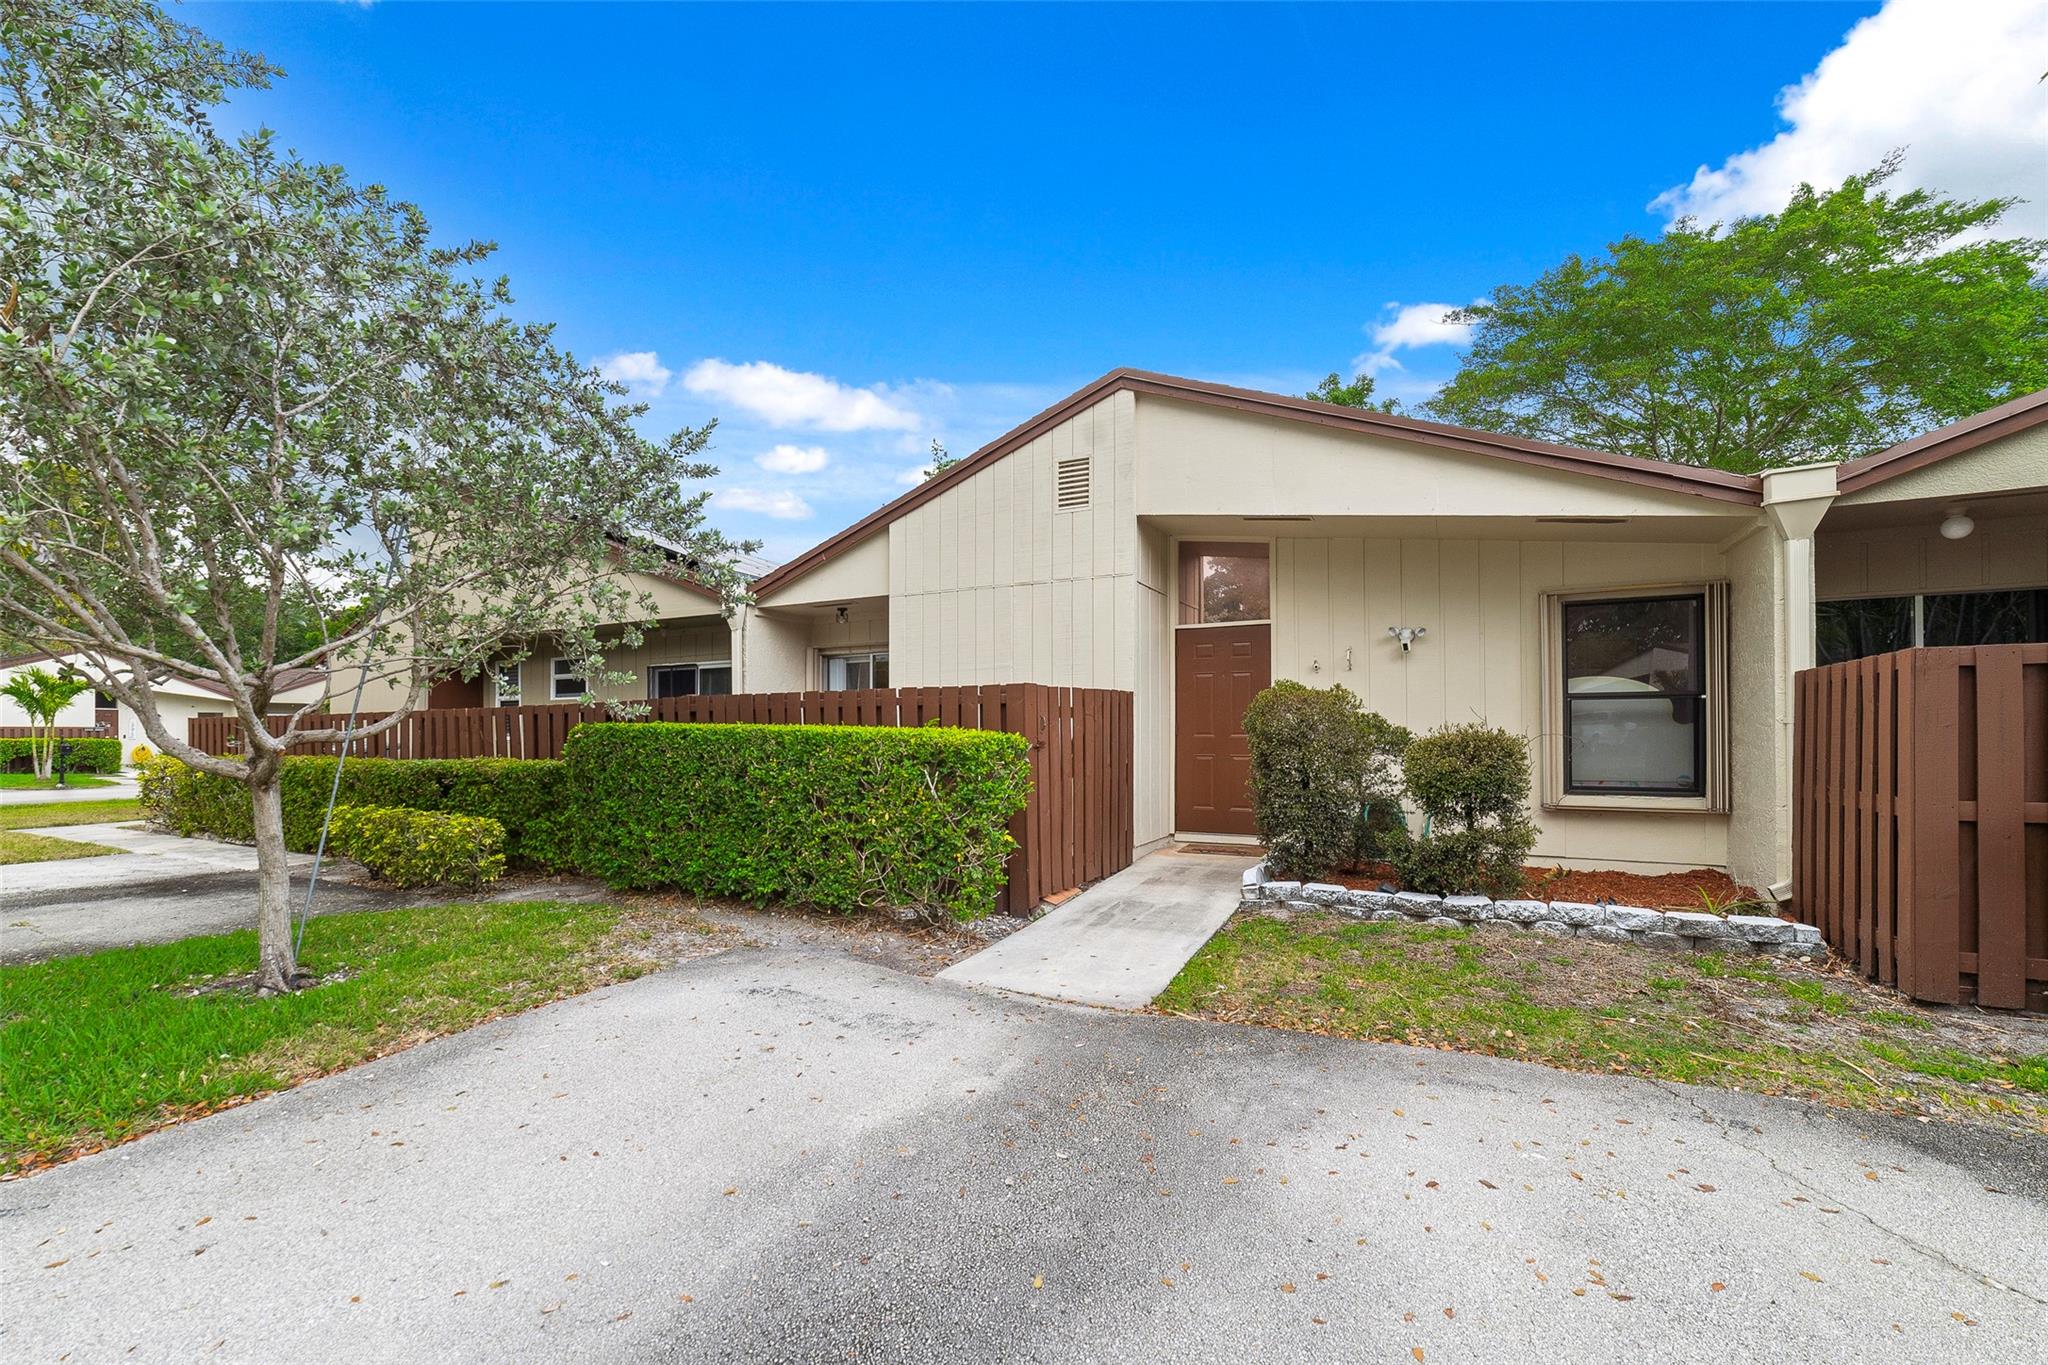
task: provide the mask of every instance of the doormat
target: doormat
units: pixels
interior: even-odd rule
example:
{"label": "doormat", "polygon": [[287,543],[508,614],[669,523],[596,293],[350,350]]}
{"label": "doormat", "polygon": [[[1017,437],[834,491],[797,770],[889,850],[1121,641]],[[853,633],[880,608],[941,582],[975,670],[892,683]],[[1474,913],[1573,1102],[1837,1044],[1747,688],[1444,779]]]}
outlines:
{"label": "doormat", "polygon": [[1259,844],[1190,843],[1176,844],[1176,851],[1181,853],[1204,854],[1243,857],[1262,857],[1266,850]]}

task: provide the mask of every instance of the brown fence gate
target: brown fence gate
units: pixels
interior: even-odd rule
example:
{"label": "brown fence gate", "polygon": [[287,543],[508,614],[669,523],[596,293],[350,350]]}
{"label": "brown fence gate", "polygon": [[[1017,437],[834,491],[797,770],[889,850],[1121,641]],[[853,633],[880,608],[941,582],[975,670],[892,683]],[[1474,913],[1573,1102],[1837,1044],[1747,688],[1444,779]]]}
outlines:
{"label": "brown fence gate", "polygon": [[[672,697],[650,701],[644,720],[677,722],[916,726],[928,723],[1018,733],[1030,741],[1031,797],[1010,828],[1019,845],[1011,859],[1004,908],[1023,912],[1053,893],[1104,877],[1129,865],[1132,851],[1132,693],[1028,684]],[[568,732],[577,724],[612,719],[602,708],[546,705],[419,711],[378,736],[352,744],[351,756],[391,758],[560,758]],[[228,753],[240,748],[238,719],[208,716],[189,721],[188,741],[207,753]],[[338,742],[297,746],[295,753],[334,754]],[[267,720],[271,733],[283,733],[286,717]],[[358,724],[379,720],[382,713],[365,713]]]}
{"label": "brown fence gate", "polygon": [[1794,895],[1801,914],[1819,927],[1828,944],[1872,978],[1919,1000],[2012,1008],[2048,1008],[2048,643],[1907,650],[1806,670],[1795,678]]}

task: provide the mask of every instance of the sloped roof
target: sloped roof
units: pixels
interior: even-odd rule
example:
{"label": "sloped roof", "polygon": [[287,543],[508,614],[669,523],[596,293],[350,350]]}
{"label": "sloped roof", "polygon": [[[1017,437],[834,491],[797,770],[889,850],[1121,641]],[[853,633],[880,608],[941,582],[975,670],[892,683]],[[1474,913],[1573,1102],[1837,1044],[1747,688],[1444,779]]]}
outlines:
{"label": "sloped roof", "polygon": [[2048,422],[2048,388],[2012,400],[1875,453],[1844,462],[1837,471],[1837,492],[1847,493],[1882,482]]}
{"label": "sloped roof", "polygon": [[899,517],[1025,445],[1069,417],[1121,390],[1363,433],[1494,458],[1616,480],[1749,506],[1761,505],[1761,481],[1756,477],[1561,445],[1152,372],[1126,368],[1114,370],[787,563],[761,576],[754,584],[757,593],[769,594],[848,550]]}

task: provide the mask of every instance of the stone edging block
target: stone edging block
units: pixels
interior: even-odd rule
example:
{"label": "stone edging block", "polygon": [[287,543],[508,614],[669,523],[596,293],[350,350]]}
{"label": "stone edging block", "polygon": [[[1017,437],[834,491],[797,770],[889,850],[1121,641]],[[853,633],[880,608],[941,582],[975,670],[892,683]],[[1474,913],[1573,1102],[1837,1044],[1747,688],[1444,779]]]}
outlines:
{"label": "stone edging block", "polygon": [[1632,906],[1494,899],[1476,895],[1438,896],[1426,893],[1355,890],[1335,884],[1274,880],[1263,861],[1243,874],[1241,904],[1281,904],[1297,909],[1324,909],[1377,922],[1409,921],[1446,925],[1487,924],[1663,949],[1739,950],[1821,959],[1827,954],[1817,926],[1757,915],[1718,916],[1696,911],[1662,911]]}

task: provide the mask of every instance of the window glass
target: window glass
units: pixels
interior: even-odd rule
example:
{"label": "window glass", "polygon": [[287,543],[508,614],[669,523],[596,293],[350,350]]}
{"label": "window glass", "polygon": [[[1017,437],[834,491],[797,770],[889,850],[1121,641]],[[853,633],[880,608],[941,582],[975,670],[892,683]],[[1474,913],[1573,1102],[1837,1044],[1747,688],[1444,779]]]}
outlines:
{"label": "window glass", "polygon": [[552,662],[552,696],[558,700],[573,700],[581,697],[586,689],[585,679],[575,671],[575,662],[568,659],[557,659]]}
{"label": "window glass", "polygon": [[700,695],[729,695],[732,690],[732,671],[730,665],[703,665],[698,669],[698,686]]}
{"label": "window glass", "polygon": [[1705,791],[1704,600],[1702,595],[1567,602],[1562,613],[1565,684],[1565,791],[1583,794],[1703,795]]}
{"label": "window glass", "polygon": [[495,703],[500,706],[518,706],[521,700],[521,685],[520,666],[516,663],[501,666],[496,670]]}
{"label": "window glass", "polygon": [[1569,603],[1564,608],[1566,672],[1572,691],[1699,691],[1702,598],[1684,597]]}
{"label": "window glass", "polygon": [[1570,777],[1573,790],[1594,793],[1691,793],[1700,787],[1697,760],[1701,750],[1699,730],[1700,702],[1690,699],[1617,695],[1569,700]]}
{"label": "window glass", "polygon": [[1929,595],[1924,598],[1923,643],[1928,646],[1966,646],[2041,642],[2048,639],[2048,589]]}
{"label": "window glass", "polygon": [[697,693],[698,671],[695,665],[656,666],[649,670],[649,696],[654,699],[693,695]]}
{"label": "window glass", "polygon": [[852,690],[889,687],[888,654],[882,651],[828,655],[824,657],[825,690]]}
{"label": "window glass", "polygon": [[1909,596],[1820,602],[1816,608],[1817,661],[1825,665],[1910,647],[1913,643],[1913,597]]}
{"label": "window glass", "polygon": [[1213,624],[1270,619],[1270,562],[1265,545],[1183,543],[1180,548],[1180,598],[1178,618],[1179,624]]}

